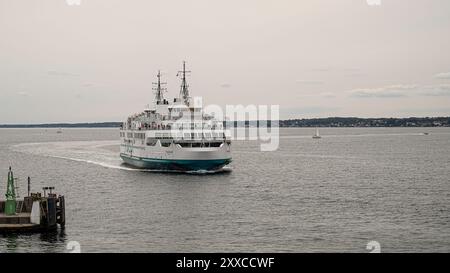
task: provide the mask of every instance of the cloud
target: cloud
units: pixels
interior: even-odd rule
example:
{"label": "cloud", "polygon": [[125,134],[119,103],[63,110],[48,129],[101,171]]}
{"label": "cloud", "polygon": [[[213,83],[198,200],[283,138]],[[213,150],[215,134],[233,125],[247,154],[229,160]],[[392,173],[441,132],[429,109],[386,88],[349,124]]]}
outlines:
{"label": "cloud", "polygon": [[417,89],[417,85],[393,85],[389,86],[375,88],[370,88],[356,89],[347,91],[351,97],[360,98],[394,98],[405,97],[411,94]]}
{"label": "cloud", "polygon": [[48,71],[47,74],[53,76],[70,77],[75,77],[79,76],[79,75],[71,73],[58,71],[50,70],[52,71]]}
{"label": "cloud", "polygon": [[367,76],[367,74],[363,72],[348,72],[346,75],[346,76],[351,77],[363,77]]}
{"label": "cloud", "polygon": [[418,107],[414,107],[412,108],[401,108],[397,110],[398,112],[403,114],[403,116],[413,117],[414,116],[424,116],[422,117],[429,116],[446,116],[450,115],[450,107],[421,107],[423,108]]}
{"label": "cloud", "polygon": [[220,87],[223,88],[230,88],[231,86],[231,84],[227,83],[224,83],[220,84]]}
{"label": "cloud", "polygon": [[30,96],[30,93],[29,93],[25,91],[20,91],[16,93],[18,94],[18,95],[23,97],[27,97]]}
{"label": "cloud", "polygon": [[324,81],[316,80],[296,80],[297,85],[298,84],[313,85],[317,85],[324,84]]}
{"label": "cloud", "polygon": [[450,72],[446,72],[444,73],[440,73],[435,75],[434,78],[439,79],[450,79]]}
{"label": "cloud", "polygon": [[318,67],[320,68],[315,68],[307,69],[307,71],[316,72],[328,72],[332,71],[332,68],[330,67]]}
{"label": "cloud", "polygon": [[321,97],[328,98],[335,98],[336,96],[334,93],[330,92],[323,92],[319,94]]}
{"label": "cloud", "polygon": [[428,96],[450,96],[450,84],[446,84],[444,85],[436,85],[426,86],[421,90],[419,94],[421,95]]}
{"label": "cloud", "polygon": [[341,109],[340,107],[329,107],[317,105],[316,106],[294,107],[281,107],[280,110],[280,117],[285,118],[298,118],[299,115],[308,116],[327,116],[332,115],[338,111],[342,110]]}
{"label": "cloud", "polygon": [[394,85],[376,88],[355,89],[346,92],[352,97],[357,98],[395,98],[417,96],[433,96],[437,97],[450,96],[450,84],[442,84],[440,85],[426,85],[422,86],[418,85]]}
{"label": "cloud", "polygon": [[359,67],[345,67],[341,69],[344,71],[359,71],[363,70]]}

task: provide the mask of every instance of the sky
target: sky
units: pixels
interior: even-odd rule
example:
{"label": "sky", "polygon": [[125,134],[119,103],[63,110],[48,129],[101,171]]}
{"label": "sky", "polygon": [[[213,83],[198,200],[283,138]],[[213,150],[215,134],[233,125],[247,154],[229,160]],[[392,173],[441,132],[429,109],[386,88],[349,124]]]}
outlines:
{"label": "sky", "polygon": [[27,123],[122,121],[129,115],[140,111],[153,100],[152,85],[160,68],[167,85],[169,99],[178,96],[180,83],[176,75],[184,59],[192,72],[189,79],[191,95],[203,97],[204,104],[231,105],[280,105],[281,119],[339,116],[378,117],[450,116],[450,0],[381,0],[380,5],[369,5],[367,0],[157,0],[81,0],[80,5],[68,5],[79,0],[0,0],[0,124]]}

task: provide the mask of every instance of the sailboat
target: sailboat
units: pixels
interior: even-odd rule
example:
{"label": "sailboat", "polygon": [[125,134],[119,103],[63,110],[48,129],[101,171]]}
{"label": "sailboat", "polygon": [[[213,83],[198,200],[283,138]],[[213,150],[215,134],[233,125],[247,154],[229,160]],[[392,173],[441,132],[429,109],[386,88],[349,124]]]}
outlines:
{"label": "sailboat", "polygon": [[319,129],[317,128],[316,127],[316,131],[315,134],[311,137],[314,139],[320,139],[321,137],[319,133]]}

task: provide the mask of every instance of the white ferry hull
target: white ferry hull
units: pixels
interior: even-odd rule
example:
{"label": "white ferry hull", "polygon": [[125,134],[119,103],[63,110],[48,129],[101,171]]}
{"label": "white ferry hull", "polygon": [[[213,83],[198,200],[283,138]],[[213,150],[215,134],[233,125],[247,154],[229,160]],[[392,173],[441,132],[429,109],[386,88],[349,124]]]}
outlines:
{"label": "white ferry hull", "polygon": [[153,158],[143,158],[121,154],[121,158],[123,159],[125,163],[138,168],[154,170],[169,171],[214,171],[222,169],[223,167],[231,162],[231,159],[202,160],[161,159]]}
{"label": "white ferry hull", "polygon": [[162,147],[159,143],[154,147],[121,145],[121,151],[120,155],[124,162],[127,164],[137,168],[168,171],[214,171],[219,170],[231,162],[231,153],[229,144],[225,143],[220,147],[214,148],[183,148],[174,144],[167,147]]}

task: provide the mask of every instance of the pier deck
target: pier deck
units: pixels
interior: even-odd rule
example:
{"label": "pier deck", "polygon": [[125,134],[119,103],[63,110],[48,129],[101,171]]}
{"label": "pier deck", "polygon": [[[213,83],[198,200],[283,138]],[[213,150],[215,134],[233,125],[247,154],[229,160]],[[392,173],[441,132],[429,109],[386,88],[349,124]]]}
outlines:
{"label": "pier deck", "polygon": [[30,224],[30,219],[31,213],[17,213],[16,215],[12,215],[10,216],[2,214],[0,214],[0,227],[1,225],[10,224]]}
{"label": "pier deck", "polygon": [[35,231],[41,229],[40,225],[32,224],[0,224],[0,233],[20,232]]}

